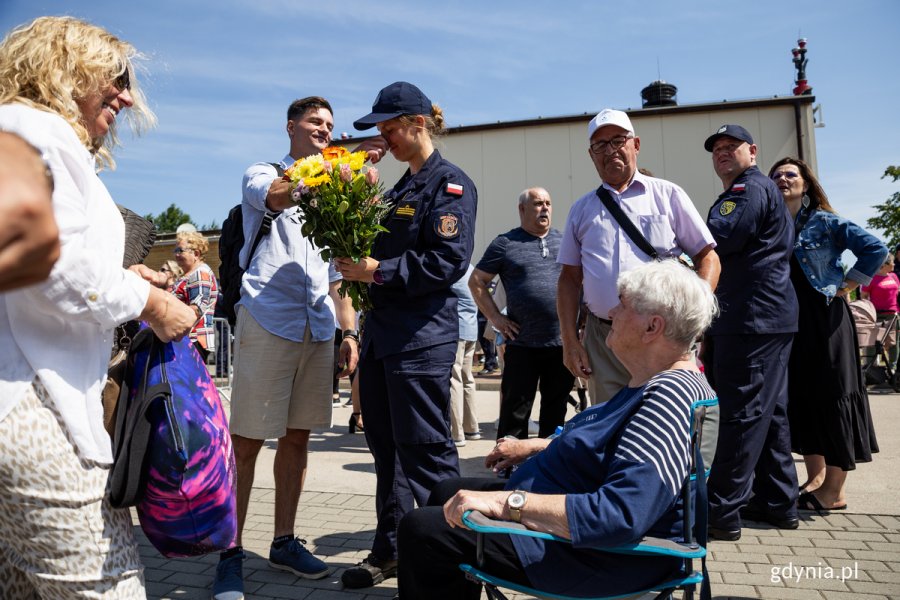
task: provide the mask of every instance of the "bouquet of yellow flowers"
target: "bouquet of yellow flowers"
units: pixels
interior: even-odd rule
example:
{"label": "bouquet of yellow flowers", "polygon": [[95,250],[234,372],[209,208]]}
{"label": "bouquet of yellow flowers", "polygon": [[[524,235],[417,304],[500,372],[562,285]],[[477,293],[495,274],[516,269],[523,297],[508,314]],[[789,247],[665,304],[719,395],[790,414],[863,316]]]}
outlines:
{"label": "bouquet of yellow flowers", "polygon": [[[382,190],[375,167],[364,167],[367,152],[349,152],[345,147],[328,147],[321,153],[297,161],[285,171],[284,177],[291,183],[291,197],[300,209],[304,222],[300,231],[319,249],[320,256],[326,261],[336,257],[349,257],[357,260],[370,254],[376,235],[388,230],[379,223],[390,210],[390,205],[382,202],[381,195]],[[343,281],[340,290],[341,298],[350,295],[355,310],[366,310],[370,308],[367,283]]]}

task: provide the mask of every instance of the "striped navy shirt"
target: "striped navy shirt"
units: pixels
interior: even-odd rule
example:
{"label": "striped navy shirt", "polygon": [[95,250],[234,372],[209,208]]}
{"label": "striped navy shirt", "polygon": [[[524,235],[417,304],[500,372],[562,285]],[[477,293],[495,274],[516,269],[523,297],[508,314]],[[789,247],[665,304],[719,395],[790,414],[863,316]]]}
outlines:
{"label": "striped navy shirt", "polygon": [[694,399],[711,398],[716,396],[702,375],[691,371],[677,370],[662,373],[651,379],[644,388],[642,405],[626,426],[615,453],[616,458],[651,464],[662,482],[674,495],[679,492],[690,465],[690,429],[691,405]]}

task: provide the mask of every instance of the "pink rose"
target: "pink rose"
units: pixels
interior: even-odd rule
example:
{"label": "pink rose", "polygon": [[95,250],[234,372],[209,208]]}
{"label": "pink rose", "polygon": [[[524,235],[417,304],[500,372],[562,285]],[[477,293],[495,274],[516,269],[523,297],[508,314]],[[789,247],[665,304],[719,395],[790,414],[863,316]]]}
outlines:
{"label": "pink rose", "polygon": [[379,174],[377,168],[369,167],[365,175],[365,180],[368,185],[374,185],[378,182]]}
{"label": "pink rose", "polygon": [[333,166],[331,162],[329,161],[325,161],[323,165],[324,172],[330,175],[333,171]]}
{"label": "pink rose", "polygon": [[302,194],[301,185],[294,189],[291,193],[291,197],[294,202],[298,202],[301,200]]}
{"label": "pink rose", "polygon": [[344,164],[340,165],[340,179],[345,182],[350,182],[352,178],[352,170],[349,164]]}

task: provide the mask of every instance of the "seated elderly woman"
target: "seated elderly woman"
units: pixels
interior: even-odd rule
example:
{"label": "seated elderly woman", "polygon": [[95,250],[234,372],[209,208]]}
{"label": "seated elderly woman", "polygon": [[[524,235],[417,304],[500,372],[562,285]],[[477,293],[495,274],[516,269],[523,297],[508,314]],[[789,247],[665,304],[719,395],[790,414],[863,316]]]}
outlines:
{"label": "seated elderly woman", "polygon": [[457,567],[461,563],[475,564],[476,536],[461,522],[465,510],[476,510],[491,518],[518,521],[530,529],[570,539],[572,544],[504,534],[486,535],[484,570],[499,578],[558,594],[579,595],[616,594],[665,579],[679,569],[679,559],[663,557],[653,559],[605,553],[592,549],[631,543],[645,536],[681,539],[681,487],[690,467],[690,418],[692,402],[716,397],[693,360],[693,344],[713,320],[718,308],[708,284],[676,261],[652,262],[618,276],[619,305],[611,311],[612,329],[606,341],[631,374],[629,385],[604,404],[593,406],[574,416],[555,439],[501,439],[485,461],[495,471],[519,464],[508,481],[475,478],[446,480],[434,487],[428,505],[409,513],[399,525],[399,596],[402,600],[480,598],[480,588]]}

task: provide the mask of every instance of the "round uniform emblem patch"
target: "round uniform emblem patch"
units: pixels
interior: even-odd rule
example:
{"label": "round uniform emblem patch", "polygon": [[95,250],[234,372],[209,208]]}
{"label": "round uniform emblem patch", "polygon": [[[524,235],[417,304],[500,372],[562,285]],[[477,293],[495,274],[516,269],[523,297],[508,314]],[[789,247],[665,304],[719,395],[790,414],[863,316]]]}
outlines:
{"label": "round uniform emblem patch", "polygon": [[457,236],[459,232],[458,217],[453,214],[445,214],[439,216],[435,221],[435,232],[440,236],[444,238],[449,239]]}
{"label": "round uniform emblem patch", "polygon": [[719,211],[720,215],[725,216],[729,215],[736,207],[736,203],[731,201],[724,201],[720,207]]}

